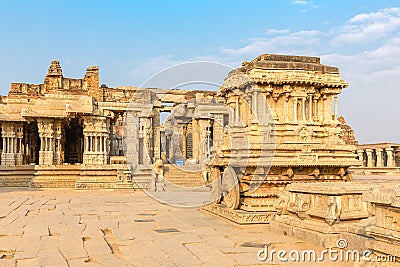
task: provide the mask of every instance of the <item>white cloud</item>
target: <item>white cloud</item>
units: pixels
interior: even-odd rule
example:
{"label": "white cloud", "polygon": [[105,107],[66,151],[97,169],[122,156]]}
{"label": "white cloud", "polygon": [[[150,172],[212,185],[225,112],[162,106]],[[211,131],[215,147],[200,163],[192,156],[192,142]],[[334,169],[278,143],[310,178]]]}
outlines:
{"label": "white cloud", "polygon": [[292,0],[291,3],[292,5],[299,6],[301,7],[300,11],[303,12],[307,12],[308,10],[308,8],[310,8],[314,9],[318,7],[318,6],[313,3],[312,1],[308,0]]}
{"label": "white cloud", "polygon": [[290,33],[290,30],[288,29],[279,30],[277,29],[268,29],[266,32],[267,35],[275,35],[286,34]]}
{"label": "white cloud", "polygon": [[389,8],[366,14],[360,14],[355,16],[346,22],[339,30],[339,34],[335,36],[332,40],[332,44],[341,45],[349,43],[365,43],[381,39],[386,37],[395,32],[398,32],[400,28],[400,8]]}
{"label": "white cloud", "polygon": [[[251,60],[261,54],[268,53],[308,55],[321,56],[321,63],[339,67],[342,75],[346,81],[350,82],[350,88],[345,89],[340,97],[339,111],[354,129],[357,137],[361,143],[386,142],[400,142],[400,124],[396,123],[400,112],[400,106],[397,102],[400,98],[400,8],[387,8],[370,13],[356,15],[338,28],[331,28],[324,32],[312,29],[293,32],[289,30],[270,29],[260,34],[260,37],[248,39],[244,46],[235,48],[229,47],[221,47],[217,55],[200,57],[191,60],[208,60],[225,63],[231,66],[238,67],[243,60]],[[175,60],[170,56],[164,56],[150,61],[132,72],[133,75],[147,73],[147,77],[159,70],[184,61]]]}
{"label": "white cloud", "polygon": [[302,0],[293,0],[291,3],[294,5],[303,5],[301,6],[309,5],[310,3],[310,1]]}
{"label": "white cloud", "polygon": [[245,46],[237,48],[221,48],[221,52],[227,57],[236,57],[252,59],[263,53],[299,54],[321,56],[321,63],[340,67],[342,76],[350,83],[350,88],[344,90],[340,98],[339,110],[345,117],[348,122],[355,130],[356,136],[361,143],[386,142],[400,142],[400,124],[392,123],[398,120],[400,109],[398,102],[400,95],[400,8],[387,8],[370,13],[356,15],[338,28],[332,28],[325,32],[318,31],[313,29],[294,32],[269,29],[265,37],[249,39]]}
{"label": "white cloud", "polygon": [[262,53],[293,53],[297,52],[308,53],[313,53],[311,47],[318,47],[321,39],[321,36],[325,34],[316,30],[309,30],[311,31],[303,30],[305,31],[300,31],[286,34],[269,38],[263,38],[251,39],[249,44],[241,48],[236,49],[230,48],[221,48],[221,53],[232,56],[247,56],[254,57]]}

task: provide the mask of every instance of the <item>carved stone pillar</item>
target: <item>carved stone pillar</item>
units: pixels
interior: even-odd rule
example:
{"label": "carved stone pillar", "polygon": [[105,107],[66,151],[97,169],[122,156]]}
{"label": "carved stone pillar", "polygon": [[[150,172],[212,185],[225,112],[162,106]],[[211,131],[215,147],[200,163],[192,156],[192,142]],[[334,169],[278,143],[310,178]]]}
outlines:
{"label": "carved stone pillar", "polygon": [[208,157],[210,155],[211,149],[212,144],[211,143],[212,139],[211,141],[211,130],[212,124],[210,118],[207,122],[206,129],[206,143],[207,141],[206,146],[206,157]]}
{"label": "carved stone pillar", "polygon": [[138,164],[139,150],[139,129],[137,126],[139,118],[135,112],[127,112],[126,114],[125,121],[127,126],[126,129],[125,146],[126,144],[126,152],[125,154],[127,162],[128,162],[133,166],[134,170]]}
{"label": "carved stone pillar", "polygon": [[319,118],[319,110],[318,112],[319,107],[318,102],[319,98],[318,97],[314,97],[313,101],[314,103],[313,107],[314,109],[313,117],[313,121],[317,121],[321,120]]}
{"label": "carved stone pillar", "polygon": [[144,164],[151,164],[152,150],[152,144],[153,132],[152,127],[151,118],[146,117],[142,117],[141,119],[140,117],[139,128],[139,133],[141,137],[142,139],[143,137],[143,142],[138,145],[142,146],[141,150],[142,152],[143,153],[139,153],[139,157],[142,157],[140,162]]}
{"label": "carved stone pillar", "polygon": [[257,91],[253,91],[252,94],[252,105],[253,113],[255,118],[258,118],[258,93]]}
{"label": "carved stone pillar", "polygon": [[53,120],[51,119],[43,118],[45,119],[39,119],[37,120],[39,136],[41,140],[41,145],[39,153],[39,165],[53,165],[54,163],[54,152],[52,148],[52,143],[54,136]]}
{"label": "carved stone pillar", "polygon": [[327,116],[328,118],[327,105],[328,107],[327,102],[327,97],[325,94],[323,97],[323,117],[322,121],[326,123],[328,119]]}
{"label": "carved stone pillar", "polygon": [[361,167],[365,167],[364,158],[364,151],[362,150],[357,150],[358,157],[361,164],[362,164]]}
{"label": "carved stone pillar", "polygon": [[99,152],[99,147],[98,149],[99,141],[99,137],[96,133],[94,137],[95,142],[95,146],[94,150],[95,152]]}
{"label": "carved stone pillar", "polygon": [[311,122],[313,119],[313,97],[311,93],[309,96],[309,116],[308,120]]}
{"label": "carved stone pillar", "polygon": [[107,164],[108,158],[108,148],[107,144],[108,132],[107,121],[105,117],[95,116],[88,116],[84,118],[84,127],[83,131],[85,143],[84,145],[83,162],[84,164],[95,165],[100,165]]}
{"label": "carved stone pillar", "polygon": [[16,165],[23,165],[24,158],[23,139],[23,133],[24,135],[23,127],[23,123],[18,123],[15,125],[16,137],[16,144],[14,145],[15,153],[15,159]]}
{"label": "carved stone pillar", "polygon": [[385,148],[385,149],[387,156],[387,167],[393,167],[394,165],[393,148]]}
{"label": "carved stone pillar", "polygon": [[376,151],[376,167],[381,167],[383,166],[382,161],[382,149],[378,148],[374,150]]}
{"label": "carved stone pillar", "polygon": [[236,96],[235,99],[235,121],[236,123],[240,122],[240,109],[239,100],[239,96]]}
{"label": "carved stone pillar", "polygon": [[108,133],[103,133],[103,150],[104,160],[105,160],[104,164],[107,164],[109,162],[110,146],[108,144],[109,140],[109,136]]}
{"label": "carved stone pillar", "polygon": [[302,121],[306,121],[307,120],[306,117],[306,99],[305,97],[301,99],[302,101],[301,100],[302,106]]}
{"label": "carved stone pillar", "polygon": [[154,110],[153,122],[154,142],[154,162],[158,159],[162,158],[161,157],[161,146],[160,139],[161,141],[160,128],[160,113],[158,109]]}
{"label": "carved stone pillar", "polygon": [[367,167],[375,167],[373,166],[372,153],[372,149],[366,149],[365,152],[366,150],[367,158]]}
{"label": "carved stone pillar", "polygon": [[195,159],[200,159],[200,154],[201,156],[200,149],[200,136],[198,120],[199,119],[195,118],[192,121],[192,135],[193,157]]}
{"label": "carved stone pillar", "polygon": [[54,123],[54,137],[55,141],[54,146],[54,164],[57,165],[62,164],[63,162],[63,156],[64,152],[61,143],[62,145],[63,132],[63,128],[62,121],[60,120],[56,120]]}
{"label": "carved stone pillar", "polygon": [[288,92],[285,96],[284,109],[284,121],[287,122],[289,121],[289,95]]}
{"label": "carved stone pillar", "polygon": [[89,137],[88,136],[84,136],[84,144],[85,146],[84,151],[89,151]]}
{"label": "carved stone pillar", "polygon": [[298,115],[297,117],[298,111],[297,106],[298,100],[296,96],[293,101],[293,121],[296,122],[298,121]]}
{"label": "carved stone pillar", "polygon": [[3,149],[1,157],[1,163],[2,165],[11,166],[15,166],[16,162],[16,160],[13,146],[14,144],[13,140],[16,138],[15,128],[15,123],[11,122],[5,122],[0,126],[2,127]]}
{"label": "carved stone pillar", "polygon": [[334,119],[336,122],[337,118],[338,102],[338,96],[336,95],[334,95]]}
{"label": "carved stone pillar", "polygon": [[5,134],[2,134],[2,142],[3,140],[2,145],[2,153],[5,153],[6,151],[7,139],[8,138],[3,135]]}

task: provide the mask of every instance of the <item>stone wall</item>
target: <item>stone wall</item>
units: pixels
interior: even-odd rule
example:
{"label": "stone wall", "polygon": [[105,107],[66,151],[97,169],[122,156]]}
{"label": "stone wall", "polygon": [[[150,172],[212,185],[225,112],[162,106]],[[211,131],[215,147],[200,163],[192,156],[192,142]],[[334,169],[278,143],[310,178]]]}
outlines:
{"label": "stone wall", "polygon": [[[277,214],[271,222],[271,229],[279,233],[296,237],[305,241],[323,246],[327,248],[333,248],[345,250],[356,250],[360,251],[371,250],[372,258],[378,256],[392,257],[395,261],[387,262],[385,266],[396,266],[400,261],[400,229],[397,225],[400,221],[399,196],[400,189],[398,185],[388,184],[371,184],[350,182],[348,183],[325,184],[317,183],[305,183],[291,184],[275,203]],[[376,262],[362,262],[362,266],[375,266]]]}

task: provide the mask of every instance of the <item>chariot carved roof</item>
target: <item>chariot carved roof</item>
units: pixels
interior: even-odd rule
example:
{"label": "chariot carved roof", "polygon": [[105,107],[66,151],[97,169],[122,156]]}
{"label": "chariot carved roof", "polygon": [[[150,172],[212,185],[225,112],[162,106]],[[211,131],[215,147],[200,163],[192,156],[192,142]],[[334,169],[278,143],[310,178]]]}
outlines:
{"label": "chariot carved roof", "polygon": [[343,88],[348,86],[348,83],[341,78],[337,67],[330,66],[321,64],[318,57],[280,55],[264,54],[256,58],[250,62],[244,62],[242,67],[234,70],[230,72],[225,82],[224,86],[229,88],[230,83],[235,80],[232,76],[240,76],[240,81],[244,80],[241,76],[246,75],[253,83],[270,84],[279,84],[283,85],[288,84],[309,84],[321,87],[338,87]]}

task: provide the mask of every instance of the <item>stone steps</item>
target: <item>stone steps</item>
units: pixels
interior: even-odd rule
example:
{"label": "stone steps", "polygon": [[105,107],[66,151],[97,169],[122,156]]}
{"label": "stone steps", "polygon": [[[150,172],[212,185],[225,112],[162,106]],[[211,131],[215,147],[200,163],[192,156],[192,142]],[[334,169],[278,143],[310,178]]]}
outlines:
{"label": "stone steps", "polygon": [[0,169],[0,187],[28,187],[34,176],[35,170],[35,166],[33,165],[29,165],[27,166],[1,166]]}
{"label": "stone steps", "polygon": [[149,189],[151,184],[151,182],[153,179],[153,171],[152,167],[141,167],[133,172],[132,177],[132,179],[134,186],[135,189]]}
{"label": "stone steps", "polygon": [[121,190],[128,189],[135,189],[134,187],[134,183],[130,182],[117,182],[115,186],[115,189]]}
{"label": "stone steps", "polygon": [[[46,165],[4,166],[0,166],[0,187],[21,187],[44,188],[64,188],[87,189],[149,189],[153,178],[153,170],[151,166],[146,167],[142,166],[132,175],[132,179],[130,179],[128,167],[124,164],[106,165],[88,165],[73,164],[69,165]],[[125,175],[119,176],[119,171],[123,171]]]}
{"label": "stone steps", "polygon": [[75,184],[75,189],[114,189],[117,182],[118,182],[117,171],[115,167],[111,165],[102,165],[98,166],[94,165],[84,166],[81,170],[81,176],[79,180]]}
{"label": "stone steps", "polygon": [[166,164],[164,167],[164,178],[168,183],[167,187],[171,188],[174,186],[188,188],[195,188],[199,187],[204,186],[204,181],[202,177],[202,171],[196,166],[177,166],[170,164]]}
{"label": "stone steps", "polygon": [[50,165],[48,166],[35,166],[35,171],[34,176],[30,184],[30,187],[37,188],[74,188],[76,181],[80,180],[81,172],[81,165],[60,165],[54,166]]}

